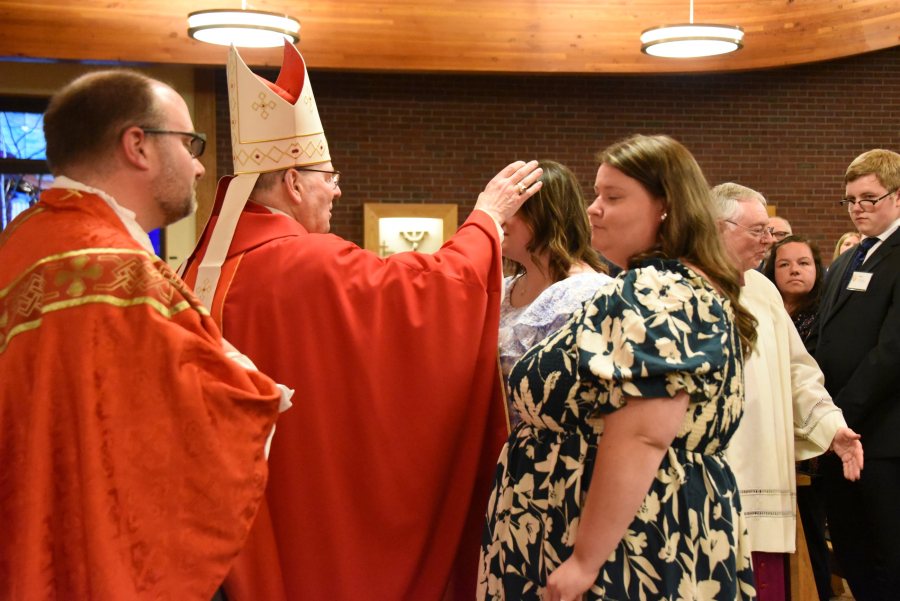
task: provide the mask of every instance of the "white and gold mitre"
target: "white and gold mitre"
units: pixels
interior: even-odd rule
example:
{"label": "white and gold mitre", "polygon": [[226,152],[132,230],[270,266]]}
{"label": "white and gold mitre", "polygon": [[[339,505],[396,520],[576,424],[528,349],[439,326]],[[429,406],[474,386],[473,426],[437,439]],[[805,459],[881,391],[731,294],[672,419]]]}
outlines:
{"label": "white and gold mitre", "polygon": [[231,122],[233,161],[235,174],[268,172],[293,167],[327,162],[331,159],[304,61],[298,50],[286,40],[282,67],[276,82],[272,84],[251,72],[232,44],[228,57],[227,75]]}

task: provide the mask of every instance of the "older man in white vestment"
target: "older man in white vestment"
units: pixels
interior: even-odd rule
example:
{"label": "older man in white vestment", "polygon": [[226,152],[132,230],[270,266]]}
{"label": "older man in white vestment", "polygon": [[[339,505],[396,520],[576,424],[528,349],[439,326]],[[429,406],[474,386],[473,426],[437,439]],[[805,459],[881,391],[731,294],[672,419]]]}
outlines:
{"label": "older man in white vestment", "polygon": [[764,197],[751,189],[731,183],[716,186],[712,192],[719,213],[718,217],[726,246],[741,264],[744,280],[740,301],[758,320],[758,337],[753,353],[744,359],[745,379],[745,406],[742,421],[725,454],[735,474],[749,531],[759,601],[786,599],[785,554],[796,550],[796,485],[795,462],[833,450],[843,458],[845,478],[857,480],[864,459],[859,436],[848,428],[840,409],[835,405],[824,387],[824,378],[815,361],[807,352],[774,284],[755,269],[764,257],[772,237]]}

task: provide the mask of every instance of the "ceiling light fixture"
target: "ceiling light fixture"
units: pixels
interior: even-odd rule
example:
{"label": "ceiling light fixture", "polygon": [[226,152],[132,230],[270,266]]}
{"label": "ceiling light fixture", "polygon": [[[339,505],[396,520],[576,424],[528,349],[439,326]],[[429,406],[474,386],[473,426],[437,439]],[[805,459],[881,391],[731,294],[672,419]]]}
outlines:
{"label": "ceiling light fixture", "polygon": [[742,40],[744,33],[742,28],[737,26],[706,24],[693,24],[693,0],[690,3],[690,23],[652,27],[643,31],[640,38],[642,43],[641,51],[652,56],[671,58],[692,58],[719,55],[735,51],[743,47]]}
{"label": "ceiling light fixture", "polygon": [[226,9],[215,9],[192,12],[188,16],[188,35],[199,41],[221,45],[234,45],[240,47],[274,47],[283,46],[285,39],[295,44],[299,41],[300,22],[288,15],[256,10],[248,10],[246,0],[242,0],[242,10]]}

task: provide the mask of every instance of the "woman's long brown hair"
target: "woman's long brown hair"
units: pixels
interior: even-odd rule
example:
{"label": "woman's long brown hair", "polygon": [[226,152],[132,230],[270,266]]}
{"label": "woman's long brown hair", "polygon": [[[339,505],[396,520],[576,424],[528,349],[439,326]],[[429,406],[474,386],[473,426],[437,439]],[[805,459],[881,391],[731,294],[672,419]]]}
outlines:
{"label": "woman's long brown hair", "polygon": [[[532,240],[525,246],[536,266],[540,266],[540,255],[547,254],[549,276],[554,283],[566,279],[572,267],[580,263],[587,264],[597,272],[606,273],[608,269],[591,246],[591,227],[586,212],[587,205],[580,183],[570,170],[558,162],[540,159],[538,166],[544,170],[540,178],[542,188],[522,205],[517,214],[527,225],[532,234]],[[515,275],[526,272],[520,263],[506,259],[506,274]]]}

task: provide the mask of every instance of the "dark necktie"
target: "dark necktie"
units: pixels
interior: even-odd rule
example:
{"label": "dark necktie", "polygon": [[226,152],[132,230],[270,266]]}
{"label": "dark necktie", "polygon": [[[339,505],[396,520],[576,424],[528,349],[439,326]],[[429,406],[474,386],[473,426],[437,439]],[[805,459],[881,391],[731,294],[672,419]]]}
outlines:
{"label": "dark necktie", "polygon": [[857,271],[863,263],[869,251],[875,244],[879,242],[879,238],[875,237],[869,237],[861,241],[858,246],[843,277],[842,284],[838,291],[838,299],[844,292],[852,277],[853,273]]}

